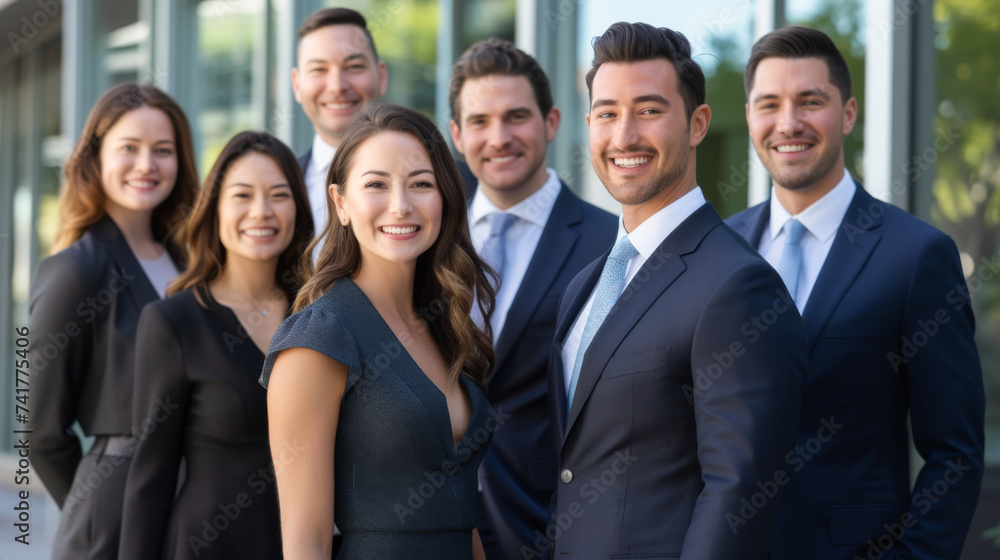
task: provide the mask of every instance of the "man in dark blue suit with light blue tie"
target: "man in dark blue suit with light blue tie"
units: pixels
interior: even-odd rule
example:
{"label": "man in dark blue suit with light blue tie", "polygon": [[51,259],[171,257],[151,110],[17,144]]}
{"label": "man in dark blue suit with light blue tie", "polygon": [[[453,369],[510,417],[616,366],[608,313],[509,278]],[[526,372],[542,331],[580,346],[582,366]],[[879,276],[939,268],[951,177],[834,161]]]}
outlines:
{"label": "man in dark blue suit with light blue tie", "polygon": [[495,369],[487,381],[488,396],[497,412],[498,424],[480,470],[482,490],[478,528],[489,560],[520,560],[545,530],[546,511],[558,477],[547,410],[546,373],[554,333],[556,304],[573,275],[612,245],[616,224],[614,216],[580,200],[545,163],[547,144],[554,139],[560,120],[559,108],[554,107],[546,75],[535,60],[506,41],[492,39],[472,45],[454,65],[449,89],[452,138],[479,182],[468,207],[472,237],[478,251],[501,275],[492,323],[496,356]]}
{"label": "man in dark blue suit with light blue tie", "polygon": [[[984,394],[979,360],[973,337],[973,315],[955,242],[932,226],[869,195],[844,168],[843,136],[852,132],[858,110],[845,61],[831,40],[823,32],[799,27],[774,31],[755,44],[746,70],[747,118],[752,141],[774,184],[771,199],[726,220],[780,271],[803,317],[811,351],[796,445],[789,455],[790,474],[771,551],[771,559],[841,560],[851,558],[959,559],[977,502],[983,469],[984,431]],[[914,445],[924,461],[911,488],[907,420],[909,415]]]}
{"label": "man in dark blue suit with light blue tie", "polygon": [[726,226],[696,184],[696,149],[707,133],[711,112],[705,101],[705,81],[683,34],[641,23],[616,23],[594,41],[594,63],[586,78],[592,98],[588,118],[592,166],[623,212],[616,244],[571,281],[560,304],[550,374],[551,419],[561,469],[548,535],[554,560],[610,560],[620,558],[707,560],[765,560],[786,476],[783,457],[793,443],[799,414],[802,378],[806,367],[806,341],[801,321],[777,273],[737,234]]}

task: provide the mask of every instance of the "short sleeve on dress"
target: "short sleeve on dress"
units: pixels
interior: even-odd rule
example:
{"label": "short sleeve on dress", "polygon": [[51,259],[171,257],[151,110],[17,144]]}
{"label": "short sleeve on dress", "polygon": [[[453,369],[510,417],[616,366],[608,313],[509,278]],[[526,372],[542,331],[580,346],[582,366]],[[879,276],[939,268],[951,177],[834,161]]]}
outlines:
{"label": "short sleeve on dress", "polygon": [[362,377],[363,369],[359,349],[355,337],[344,326],[336,312],[321,305],[321,300],[289,317],[283,322],[273,336],[267,353],[259,383],[266,388],[278,353],[286,349],[300,347],[314,350],[348,367],[348,389]]}

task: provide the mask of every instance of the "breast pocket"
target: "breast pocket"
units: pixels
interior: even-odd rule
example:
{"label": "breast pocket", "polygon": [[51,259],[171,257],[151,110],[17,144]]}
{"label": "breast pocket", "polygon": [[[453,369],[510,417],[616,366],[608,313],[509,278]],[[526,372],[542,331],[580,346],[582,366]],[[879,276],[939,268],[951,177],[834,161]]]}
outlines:
{"label": "breast pocket", "polygon": [[659,369],[664,369],[669,366],[670,347],[664,347],[623,355],[615,355],[608,363],[602,374],[602,379],[608,379],[641,373]]}

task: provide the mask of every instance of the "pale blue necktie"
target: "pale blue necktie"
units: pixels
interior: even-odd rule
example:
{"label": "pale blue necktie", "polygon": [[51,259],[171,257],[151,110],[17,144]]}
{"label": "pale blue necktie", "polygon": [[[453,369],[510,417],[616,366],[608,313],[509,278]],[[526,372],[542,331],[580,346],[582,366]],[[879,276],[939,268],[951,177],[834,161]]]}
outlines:
{"label": "pale blue necktie", "polygon": [[802,255],[801,241],[806,229],[797,219],[791,218],[785,225],[785,245],[778,264],[776,268],[794,302],[796,297],[803,256]]}
{"label": "pale blue necktie", "polygon": [[504,212],[494,212],[486,216],[490,226],[489,236],[480,249],[480,255],[486,263],[490,266],[502,276],[502,272],[504,261],[504,241],[505,235],[510,226],[518,219],[516,215]]}
{"label": "pale blue necktie", "polygon": [[[507,231],[518,219],[516,215],[504,212],[493,212],[485,216],[490,226],[489,236],[480,249],[479,254],[482,259],[502,277],[505,249],[505,235]],[[473,306],[472,317],[476,324],[483,325],[483,319],[477,304]],[[492,323],[494,327],[494,341],[499,334],[496,323],[496,314]],[[498,291],[500,286],[494,286]]]}
{"label": "pale blue necktie", "polygon": [[604,266],[596,289],[592,307],[587,319],[575,360],[568,390],[567,407],[567,414],[571,407],[577,385],[584,356],[596,333],[613,307],[623,290],[627,267],[630,260],[637,252],[626,235],[615,244]]}

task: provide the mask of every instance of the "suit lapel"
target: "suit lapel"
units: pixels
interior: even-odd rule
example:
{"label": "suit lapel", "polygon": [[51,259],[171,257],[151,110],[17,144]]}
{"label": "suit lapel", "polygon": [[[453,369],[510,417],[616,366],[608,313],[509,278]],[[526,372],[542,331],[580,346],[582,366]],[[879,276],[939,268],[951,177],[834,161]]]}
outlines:
{"label": "suit lapel", "polygon": [[765,228],[769,224],[770,214],[770,200],[746,211],[741,222],[734,224],[732,228],[743,237],[756,249],[758,248]]}
{"label": "suit lapel", "polygon": [[578,290],[574,293],[568,290],[564,296],[567,300],[565,312],[558,317],[555,334],[553,351],[556,359],[551,373],[555,381],[555,395],[558,414],[557,419],[560,438],[564,438],[567,432],[565,423],[567,399],[566,390],[566,379],[572,372],[564,371],[561,356],[566,337],[569,331],[597,283],[605,262],[610,254],[610,247],[600,258],[588,265],[579,273],[584,279]]}
{"label": "suit lapel", "polygon": [[497,360],[494,372],[500,371],[529,320],[535,313],[571,252],[580,235],[571,228],[583,219],[579,201],[563,184],[530,262],[510,307],[496,345]]}
{"label": "suit lapel", "polygon": [[307,171],[309,163],[311,159],[311,148],[305,152],[298,160],[299,166],[304,176]]}
{"label": "suit lapel", "polygon": [[113,276],[118,276],[120,282],[124,285],[124,289],[132,298],[137,308],[141,310],[147,303],[160,299],[158,294],[142,268],[117,225],[109,216],[105,215],[93,228],[94,234],[103,241],[105,247],[116,265],[116,271],[111,272]]}
{"label": "suit lapel", "polygon": [[[881,216],[885,208],[862,188],[861,184],[857,184],[857,190],[837,232],[829,253],[821,269],[803,313],[803,320],[805,324],[811,348],[815,345],[834,311],[870,256],[882,236],[874,230],[882,224]],[[873,204],[880,208],[878,212],[869,211]]]}
{"label": "suit lapel", "polygon": [[[563,438],[572,430],[574,424],[612,355],[640,318],[644,315],[654,302],[686,269],[682,256],[694,251],[710,230],[723,223],[711,204],[704,204],[671,232],[637,272],[595,335],[585,355]],[[601,270],[605,259],[601,259]],[[590,295],[592,288],[585,293]]]}

